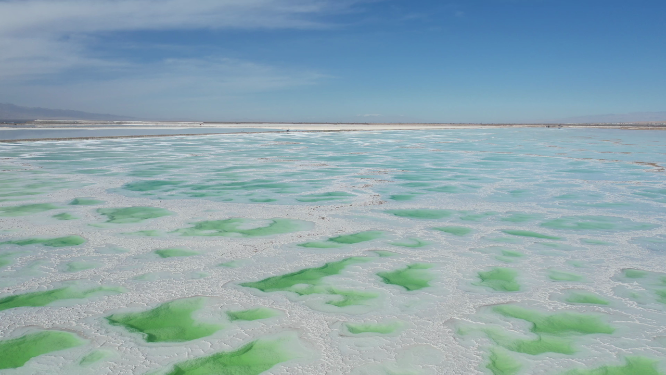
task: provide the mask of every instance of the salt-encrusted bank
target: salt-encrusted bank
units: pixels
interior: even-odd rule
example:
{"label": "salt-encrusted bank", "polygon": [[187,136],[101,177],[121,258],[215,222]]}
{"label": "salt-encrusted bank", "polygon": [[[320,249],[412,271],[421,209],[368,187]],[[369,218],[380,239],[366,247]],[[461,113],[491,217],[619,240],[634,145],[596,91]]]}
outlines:
{"label": "salt-encrusted bank", "polygon": [[604,374],[666,374],[666,339],[666,187],[664,175],[666,141],[661,132],[557,129],[462,129],[332,133],[285,133],[0,144],[0,372],[10,374],[189,374],[208,373],[277,374]]}

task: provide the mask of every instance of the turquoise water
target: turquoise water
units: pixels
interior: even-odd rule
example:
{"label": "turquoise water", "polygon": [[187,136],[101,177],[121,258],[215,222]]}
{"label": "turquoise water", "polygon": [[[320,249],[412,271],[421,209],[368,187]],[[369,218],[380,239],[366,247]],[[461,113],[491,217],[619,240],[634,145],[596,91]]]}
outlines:
{"label": "turquoise water", "polygon": [[[0,336],[3,343],[33,344],[20,338],[41,331],[69,332],[83,339],[79,344],[52,351],[34,348],[24,363],[7,374],[37,374],[47,367],[52,374],[170,374],[186,368],[188,373],[204,373],[210,369],[230,373],[305,374],[499,374],[633,373],[666,373],[666,226],[666,133],[654,131],[547,129],[466,129],[458,130],[256,134],[0,144],[0,299],[13,307],[0,311]],[[183,330],[170,317],[185,314],[195,327],[220,327],[182,340],[146,340],[140,326],[110,324],[108,316],[139,316],[155,314],[156,336]],[[82,291],[28,304],[15,302],[53,290]],[[276,311],[266,319],[233,319],[227,312]],[[171,306],[195,299],[203,302],[182,313]],[[65,246],[50,246],[45,239],[78,238]],[[164,249],[185,249],[190,256],[160,255]],[[400,321],[400,328],[386,335],[385,324]],[[361,334],[350,333],[349,327],[372,327]],[[114,290],[110,293],[84,293],[90,290]],[[13,363],[0,352],[0,363]],[[279,341],[281,346],[262,345]]]}

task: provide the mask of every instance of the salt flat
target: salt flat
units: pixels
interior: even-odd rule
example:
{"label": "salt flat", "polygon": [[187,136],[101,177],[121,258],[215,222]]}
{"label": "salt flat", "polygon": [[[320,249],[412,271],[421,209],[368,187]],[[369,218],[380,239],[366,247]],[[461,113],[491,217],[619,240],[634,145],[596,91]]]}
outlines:
{"label": "salt flat", "polygon": [[666,374],[666,187],[664,175],[666,141],[662,132],[600,129],[490,128],[399,130],[370,128],[363,132],[297,132],[33,142],[0,144],[0,373],[7,374],[572,374]]}

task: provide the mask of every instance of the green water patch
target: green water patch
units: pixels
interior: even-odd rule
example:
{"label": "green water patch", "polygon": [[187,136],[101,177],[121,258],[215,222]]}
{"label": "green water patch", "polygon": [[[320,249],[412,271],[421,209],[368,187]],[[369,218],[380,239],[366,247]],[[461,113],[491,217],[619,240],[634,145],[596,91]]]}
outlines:
{"label": "green water patch", "polygon": [[[538,355],[546,353],[557,353],[569,355],[575,354],[577,351],[574,345],[576,337],[583,335],[600,334],[612,334],[614,329],[603,321],[600,315],[584,314],[573,312],[546,313],[521,307],[516,305],[507,304],[495,306],[492,311],[507,318],[518,319],[530,323],[530,331],[537,338],[519,338],[500,327],[487,324],[478,327],[459,327],[458,333],[464,335],[477,331],[482,332],[499,346],[510,351],[532,355]],[[502,369],[497,370],[501,373]]]}
{"label": "green water patch", "polygon": [[401,241],[392,242],[389,244],[396,246],[411,248],[418,248],[426,246],[430,244],[429,242],[421,240],[417,238],[408,238],[408,239]]}
{"label": "green water patch", "polygon": [[639,292],[628,290],[623,291],[625,296],[632,299],[641,304],[648,304],[651,302],[656,302],[661,305],[666,305],[666,273],[652,272],[635,269],[624,269],[619,276],[613,278],[624,283],[634,284],[634,283],[638,284],[646,290]]}
{"label": "green water patch", "polygon": [[89,298],[100,295],[122,293],[124,289],[116,287],[100,287],[84,290],[72,287],[65,287],[44,291],[40,291],[14,295],[0,298],[0,311],[21,307],[37,307],[46,306],[56,301],[74,299],[82,299]]}
{"label": "green water patch", "polygon": [[182,193],[188,197],[195,198],[216,198],[217,201],[227,202],[231,202],[235,200],[232,198],[221,198],[227,195],[227,193],[223,192],[194,192],[186,191]]}
{"label": "green water patch", "polygon": [[398,210],[390,210],[384,211],[395,216],[408,218],[421,219],[440,219],[449,217],[453,215],[455,211],[448,210],[426,209],[402,209]]}
{"label": "green water patch", "polygon": [[229,311],[226,313],[230,320],[233,321],[241,320],[244,321],[253,321],[262,319],[266,319],[274,317],[281,315],[279,311],[272,309],[264,307],[254,308],[254,309],[235,311]]}
{"label": "green water patch", "polygon": [[565,281],[574,282],[583,281],[584,279],[582,276],[575,274],[567,272],[555,270],[550,270],[548,274],[548,276],[551,280],[556,281]]}
{"label": "green water patch", "polygon": [[294,338],[279,338],[277,339],[260,339],[252,342],[235,351],[217,353],[210,356],[189,360],[175,365],[173,370],[166,375],[258,375],[272,368],[276,365],[300,357],[295,347],[298,341]]}
{"label": "green water patch", "polygon": [[366,232],[361,232],[353,234],[347,235],[343,235],[335,237],[329,238],[328,241],[341,244],[353,244],[370,241],[380,238],[384,233],[380,231],[364,231]]}
{"label": "green water patch", "polygon": [[0,207],[0,216],[4,217],[8,217],[23,216],[38,213],[60,208],[51,204],[26,204],[24,205],[5,207]]}
{"label": "green water patch", "polygon": [[[518,338],[511,334],[506,333],[504,330],[498,327],[484,327],[477,330],[486,334],[494,343],[507,350],[514,352],[532,355],[538,355],[546,353],[555,353],[571,355],[577,353],[573,346],[573,341],[571,338],[545,334],[537,334],[535,339],[528,339]],[[466,330],[459,330],[459,333],[466,334]]]}
{"label": "green water patch", "polygon": [[79,363],[82,367],[86,367],[98,362],[113,355],[112,351],[102,350],[95,350],[82,358]]}
{"label": "green water patch", "polygon": [[471,228],[456,226],[448,226],[444,227],[435,227],[432,229],[436,230],[456,236],[462,237],[467,235],[473,231]]}
{"label": "green water patch", "polygon": [[0,268],[8,265],[12,263],[12,260],[9,258],[13,255],[11,253],[7,253],[5,254],[0,254]]}
{"label": "green water patch", "polygon": [[327,301],[326,304],[338,307],[356,306],[360,306],[365,305],[369,301],[378,298],[379,294],[371,292],[360,291],[350,290],[342,290],[335,288],[326,288],[324,293],[336,296],[335,300]]}
{"label": "green water patch", "polygon": [[[0,172],[0,202],[7,201],[13,201],[29,199],[36,195],[49,194],[67,188],[71,188],[85,186],[85,184],[75,183],[58,178],[54,178],[53,176],[41,171],[12,171],[10,172]],[[6,171],[11,167],[3,164],[2,169]]]}
{"label": "green water patch", "polygon": [[504,262],[510,263],[516,261],[525,256],[522,252],[512,250],[508,248],[496,246],[492,246],[488,247],[475,249],[470,249],[473,251],[477,251],[486,254],[495,254],[495,258]]}
{"label": "green water patch", "polygon": [[502,251],[501,249],[501,254],[506,257],[519,258],[524,256],[525,255],[517,251],[503,249]]}
{"label": "green water patch", "polygon": [[133,277],[132,280],[141,281],[155,281],[159,279],[161,275],[158,273],[145,273]]}
{"label": "green water patch", "polygon": [[98,264],[89,262],[81,261],[74,261],[66,264],[65,272],[71,273],[72,272],[77,272],[96,268],[99,266]]}
{"label": "green water patch", "polygon": [[58,220],[66,221],[69,220],[75,220],[79,218],[68,213],[61,213],[59,214],[53,215],[52,217]]}
{"label": "green water patch", "polygon": [[250,201],[256,203],[267,203],[276,202],[277,200],[278,199],[268,198],[251,198]]}
{"label": "green water patch", "polygon": [[528,197],[533,195],[532,191],[527,189],[516,189],[514,190],[507,191],[512,198],[523,198]]}
{"label": "green water patch", "polygon": [[275,190],[279,193],[284,192],[288,189],[297,187],[299,187],[293,184],[276,182],[275,180],[265,179],[254,179],[254,180],[225,183],[216,183],[211,185],[207,184],[195,184],[188,186],[190,188],[195,191],[199,190],[230,191],[237,191],[248,192],[258,190],[265,190],[270,189]]}
{"label": "green water patch", "polygon": [[342,245],[347,245],[370,241],[380,238],[384,233],[380,231],[364,231],[366,232],[361,232],[347,235],[343,235],[335,237],[330,238],[325,241],[317,241],[300,244],[298,246],[309,248],[333,248],[338,247]]}
{"label": "green water patch", "polygon": [[475,285],[487,287],[500,292],[512,292],[520,290],[520,286],[516,280],[518,273],[516,270],[509,268],[496,267],[488,271],[478,272],[478,276],[481,281],[473,284]]}
{"label": "green water patch", "polygon": [[113,314],[106,318],[110,324],[121,326],[131,332],[141,332],[147,342],[180,342],[189,341],[209,336],[224,328],[220,325],[201,323],[194,320],[191,315],[201,309],[205,303],[205,298],[190,298],[167,302],[151,310],[142,312]]}
{"label": "green water patch", "polygon": [[529,222],[541,219],[543,215],[539,214],[516,213],[514,213],[506,217],[501,218],[500,220],[502,221],[516,223],[522,223]]}
{"label": "green water patch", "polygon": [[663,375],[663,373],[659,372],[657,368],[659,361],[648,358],[635,356],[625,357],[625,364],[620,366],[603,366],[593,369],[577,369],[566,372],[565,375]]}
{"label": "green water patch", "polygon": [[567,302],[577,304],[584,304],[601,305],[605,306],[610,304],[610,302],[594,293],[583,291],[570,291],[566,294],[565,301]]}
{"label": "green water patch", "polygon": [[0,242],[0,245],[12,245],[25,246],[39,244],[50,247],[64,247],[77,246],[82,244],[86,242],[84,238],[77,235],[71,235],[73,236],[68,236],[48,239],[38,238]]}
{"label": "green water patch", "polygon": [[331,201],[335,201],[352,197],[355,197],[356,195],[350,193],[337,191],[335,192],[330,192],[318,194],[312,194],[304,196],[299,197],[295,199],[300,202],[314,202]]}
{"label": "green water patch", "polygon": [[199,255],[199,253],[184,249],[180,248],[167,248],[163,249],[160,249],[153,251],[162,258],[181,257],[185,257]]}
{"label": "green water patch", "polygon": [[122,188],[126,190],[138,192],[143,192],[161,190],[165,188],[171,188],[181,184],[183,182],[176,181],[150,180],[143,181],[139,181],[125,184]]}
{"label": "green water patch", "polygon": [[31,359],[41,355],[63,350],[79,346],[85,342],[76,335],[68,332],[54,331],[43,331],[39,332],[27,334],[18,338],[0,341],[0,370],[5,369],[12,369],[21,367]]}
{"label": "green water patch", "polygon": [[380,250],[374,250],[373,252],[376,254],[380,257],[392,257],[398,255],[395,253],[390,251]]}
{"label": "green water patch", "polygon": [[496,256],[496,260],[497,259],[506,263],[512,263],[519,259],[520,258],[524,257],[524,254],[517,251],[516,251],[504,249],[500,252],[501,255]]}
{"label": "green water patch", "polygon": [[234,260],[226,262],[225,262],[218,264],[218,266],[228,268],[238,268],[244,265],[245,263],[244,261],[240,260]]}
{"label": "green water patch", "polygon": [[428,270],[433,266],[429,264],[416,263],[408,266],[404,268],[389,272],[380,272],[376,274],[383,279],[382,280],[385,284],[397,285],[402,287],[409,291],[415,291],[430,286],[429,282],[433,280],[432,274]]}
{"label": "green water patch", "polygon": [[137,223],[145,220],[167,216],[173,215],[174,213],[163,208],[151,207],[127,207],[123,208],[102,208],[97,210],[98,213],[107,217],[107,222],[116,224]]}
{"label": "green water patch", "polygon": [[308,242],[300,244],[298,244],[298,246],[308,248],[318,248],[322,249],[329,248],[337,248],[343,246],[340,244],[328,241],[311,241],[313,242]]}
{"label": "green water patch", "polygon": [[522,239],[521,238],[509,237],[485,237],[486,240],[497,243],[510,244],[517,244],[522,243]]}
{"label": "green water patch", "polygon": [[499,347],[495,347],[490,350],[490,353],[486,367],[495,375],[514,375],[518,374],[523,366],[520,362],[510,355],[509,352]]}
{"label": "green water patch", "polygon": [[548,314],[514,305],[501,305],[493,308],[493,311],[505,317],[518,319],[526,321],[532,324],[530,331],[537,334],[563,335],[578,334],[611,334],[616,330],[603,321],[601,317],[597,315],[576,313],[577,312],[565,312]]}
{"label": "green water patch", "polygon": [[552,236],[535,232],[523,230],[502,230],[503,233],[515,236],[524,237],[544,239],[555,240],[562,240],[562,238],[560,237]]}
{"label": "green water patch", "polygon": [[570,217],[564,217],[544,222],[540,226],[547,228],[561,230],[586,230],[623,231],[650,230],[659,226],[647,223],[641,223],[618,217],[600,216],[572,216]]}
{"label": "green water patch", "polygon": [[309,268],[284,275],[271,277],[255,282],[250,282],[240,283],[241,286],[253,288],[266,292],[287,291],[303,294],[306,290],[293,288],[298,285],[304,285],[312,287],[321,285],[322,279],[328,276],[336,275],[343,271],[348,266],[367,262],[370,259],[362,257],[349,257],[336,262],[327,263],[323,266],[315,268]]}
{"label": "green water patch", "polygon": [[348,332],[352,334],[362,334],[367,333],[384,334],[392,334],[396,332],[402,328],[405,324],[395,321],[397,322],[379,323],[345,323],[345,326]]}
{"label": "green water patch", "polygon": [[644,278],[649,275],[649,272],[643,270],[631,269],[627,269],[623,270],[623,272],[624,277],[634,279]]}
{"label": "green water patch", "polygon": [[321,267],[304,269],[300,271],[280,276],[275,276],[256,282],[252,282],[240,283],[241,286],[254,288],[266,292],[274,292],[281,291],[292,292],[302,296],[314,294],[321,294],[333,296],[333,300],[327,301],[325,304],[342,308],[349,306],[360,306],[365,305],[368,301],[379,297],[378,293],[349,290],[343,290],[326,285],[321,280],[326,277],[339,274],[345,267],[355,264],[363,263],[369,261],[369,258],[359,257],[354,257],[328,263]]}
{"label": "green water patch", "polygon": [[470,221],[477,222],[489,217],[495,216],[496,214],[497,213],[493,212],[471,213],[466,211],[462,211],[460,216],[459,217],[460,220],[465,221]]}
{"label": "green water patch", "polygon": [[413,194],[397,194],[395,195],[391,195],[390,194],[389,199],[396,201],[409,201],[415,198],[417,196]]}
{"label": "green water patch", "polygon": [[295,220],[278,218],[267,220],[254,220],[239,218],[232,218],[232,219],[208,221],[196,222],[192,228],[179,229],[174,232],[184,236],[215,236],[238,237],[248,237],[267,236],[294,232],[304,230],[311,225],[311,223]]}
{"label": "green water patch", "polygon": [[71,205],[80,205],[84,206],[93,205],[97,205],[105,203],[104,201],[98,200],[91,198],[75,198],[68,204]]}

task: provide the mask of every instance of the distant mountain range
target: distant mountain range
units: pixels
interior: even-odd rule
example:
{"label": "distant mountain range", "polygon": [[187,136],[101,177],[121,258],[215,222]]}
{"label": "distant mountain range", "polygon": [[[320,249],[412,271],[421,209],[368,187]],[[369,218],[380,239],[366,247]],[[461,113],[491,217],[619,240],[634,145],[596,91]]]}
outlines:
{"label": "distant mountain range", "polygon": [[572,117],[549,121],[553,123],[625,123],[648,122],[666,122],[666,111],[661,112],[638,112],[623,114],[616,114],[594,115]]}
{"label": "distant mountain range", "polygon": [[0,121],[15,120],[34,120],[38,119],[51,120],[92,120],[105,121],[132,120],[133,118],[126,116],[120,116],[108,114],[101,114],[70,110],[50,109],[34,107],[24,107],[11,104],[6,104],[0,103]]}
{"label": "distant mountain range", "polygon": [[[0,103],[0,121],[9,121],[13,120],[17,121],[36,120],[83,120],[106,121],[139,120],[137,118],[108,114],[91,113],[72,110],[50,109],[35,107],[26,107],[9,104],[4,104]],[[666,111],[660,112],[638,112],[623,114],[615,114],[595,115],[571,117],[539,122],[544,123],[625,123],[652,122],[666,122]],[[398,121],[394,118],[388,118],[378,115],[362,115],[349,122],[353,123],[358,122],[399,122],[403,123],[410,122],[422,122],[411,118],[402,118]]]}

